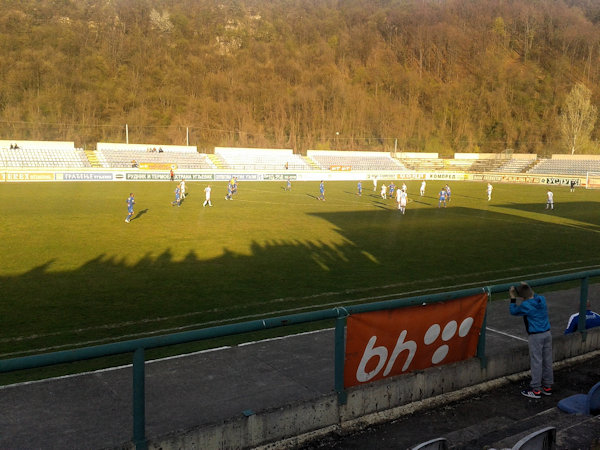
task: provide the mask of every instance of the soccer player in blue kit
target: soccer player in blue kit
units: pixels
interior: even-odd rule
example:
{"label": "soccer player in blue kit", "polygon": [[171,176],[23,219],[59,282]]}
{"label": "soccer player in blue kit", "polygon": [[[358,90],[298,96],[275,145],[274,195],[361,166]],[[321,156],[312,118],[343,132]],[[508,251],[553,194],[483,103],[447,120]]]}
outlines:
{"label": "soccer player in blue kit", "polygon": [[448,184],[446,184],[445,189],[447,193],[447,201],[450,202],[451,198],[451,190]]}
{"label": "soccer player in blue kit", "polygon": [[134,206],[135,202],[133,193],[130,193],[130,195],[127,199],[128,215],[125,220],[126,223],[129,223],[132,216],[133,216],[134,212]]}
{"label": "soccer player in blue kit", "polygon": [[325,201],[325,192],[324,181],[322,180],[319,187],[320,193],[319,200]]}
{"label": "soccer player in blue kit", "polygon": [[357,195],[362,196],[362,182],[360,181],[358,181],[357,186]]}
{"label": "soccer player in blue kit", "polygon": [[394,195],[394,192],[396,188],[395,184],[392,181],[389,186],[389,198],[391,198],[392,199]]}
{"label": "soccer player in blue kit", "polygon": [[439,194],[439,197],[438,208],[440,208],[442,203],[443,203],[445,209],[446,205],[447,197],[447,192],[445,188],[442,188],[442,189]]}
{"label": "soccer player in blue kit", "polygon": [[179,208],[181,201],[181,193],[180,188],[178,185],[175,190],[175,199],[172,203],[172,206],[177,205]]}

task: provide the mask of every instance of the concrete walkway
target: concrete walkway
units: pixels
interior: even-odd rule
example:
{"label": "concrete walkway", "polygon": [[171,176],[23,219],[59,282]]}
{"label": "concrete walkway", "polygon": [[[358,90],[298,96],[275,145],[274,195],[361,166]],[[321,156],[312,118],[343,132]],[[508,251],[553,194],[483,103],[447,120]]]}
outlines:
{"label": "concrete walkway", "polygon": [[[245,411],[259,412],[317,398],[332,393],[334,384],[334,346],[333,329],[231,347],[146,363],[146,435],[149,440],[180,430],[189,430],[199,426],[217,423],[243,415]],[[129,366],[92,373],[0,387],[0,449],[95,449],[121,446],[130,441],[132,434],[132,370]],[[508,299],[489,303],[486,353],[500,352],[527,345],[522,319],[508,315]],[[553,335],[561,335],[570,315],[578,309],[579,288],[547,294]],[[600,285],[590,285],[589,298],[600,306]],[[506,296],[494,295],[493,300]]]}

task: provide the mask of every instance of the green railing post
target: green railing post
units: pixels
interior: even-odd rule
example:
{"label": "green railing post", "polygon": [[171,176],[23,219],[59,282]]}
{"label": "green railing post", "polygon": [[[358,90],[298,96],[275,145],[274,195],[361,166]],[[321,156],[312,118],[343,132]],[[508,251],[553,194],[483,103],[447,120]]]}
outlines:
{"label": "green railing post", "polygon": [[[477,348],[477,356],[480,361],[480,368],[485,369],[487,365],[487,361],[485,352],[486,344],[486,338],[487,316],[487,304],[486,307],[479,338]],[[491,303],[491,288],[487,287],[484,289],[487,293],[488,298],[487,303]]]}
{"label": "green railing post", "polygon": [[147,444],[145,434],[145,363],[144,348],[139,348],[135,350],[133,357],[133,441],[136,450],[147,450]]}
{"label": "green railing post", "polygon": [[344,376],[345,354],[345,338],[346,316],[336,318],[335,335],[335,388],[337,395],[339,404],[346,404],[347,398],[347,394],[344,388]]}
{"label": "green railing post", "polygon": [[582,342],[585,342],[587,337],[586,320],[587,301],[588,297],[588,291],[589,277],[587,276],[581,279],[580,298],[579,312],[578,323],[578,330],[581,332]]}

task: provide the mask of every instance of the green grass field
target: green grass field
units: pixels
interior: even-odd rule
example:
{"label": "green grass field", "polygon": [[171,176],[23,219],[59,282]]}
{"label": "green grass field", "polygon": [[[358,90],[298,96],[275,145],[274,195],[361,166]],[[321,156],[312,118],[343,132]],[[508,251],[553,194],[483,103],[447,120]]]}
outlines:
{"label": "green grass field", "polygon": [[[2,287],[0,359],[83,346],[343,305],[533,278],[598,267],[600,192],[555,187],[555,211],[545,211],[545,186],[495,185],[492,202],[487,201],[485,183],[452,182],[453,198],[447,209],[437,209],[437,193],[446,182],[428,181],[426,197],[418,197],[419,181],[407,182],[410,199],[406,215],[401,215],[392,200],[382,200],[367,181],[362,197],[356,196],[356,182],[327,182],[326,202],[317,201],[319,182],[295,182],[292,192],[285,192],[283,183],[241,182],[236,201],[225,201],[226,183],[213,183],[213,207],[202,208],[204,183],[187,183],[189,195],[180,208],[172,206],[174,183],[32,183],[0,185],[2,236],[0,243],[0,282]],[[136,194],[136,218],[126,225],[126,198],[131,190]]]}

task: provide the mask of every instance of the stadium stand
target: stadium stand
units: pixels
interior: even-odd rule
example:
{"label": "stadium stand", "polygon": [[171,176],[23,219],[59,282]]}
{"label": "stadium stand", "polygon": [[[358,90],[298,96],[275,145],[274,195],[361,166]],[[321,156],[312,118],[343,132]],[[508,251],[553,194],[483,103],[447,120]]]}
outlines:
{"label": "stadium stand", "polygon": [[600,414],[600,381],[592,387],[588,393],[584,394],[575,394],[559,401],[557,406],[561,410],[570,414],[590,415],[595,414]]}
{"label": "stadium stand", "polygon": [[443,159],[434,159],[430,158],[424,159],[418,158],[412,158],[410,159],[401,159],[402,164],[408,169],[418,171],[431,171],[444,170],[445,166]]}
{"label": "stadium stand", "polygon": [[335,151],[327,151],[309,150],[306,155],[312,160],[323,170],[329,170],[337,168],[349,168],[353,170],[407,170],[406,166],[401,162],[391,157],[389,153],[385,152]]}
{"label": "stadium stand", "polygon": [[83,150],[75,147],[73,142],[53,141],[0,141],[0,167],[11,168],[85,168],[91,166]]}
{"label": "stadium stand", "polygon": [[220,159],[221,163],[226,168],[238,170],[280,170],[284,169],[293,170],[311,170],[311,166],[299,155],[293,153],[292,149],[268,149],[246,148],[215,147],[215,155]]}
{"label": "stadium stand", "polygon": [[153,165],[166,166],[176,165],[178,168],[193,169],[215,169],[216,167],[208,157],[208,155],[197,152],[196,147],[190,146],[178,146],[166,145],[162,146],[139,144],[126,144],[98,143],[97,146],[96,156],[99,163],[106,168],[124,168],[139,167],[145,164]]}
{"label": "stadium stand", "polygon": [[497,168],[497,171],[501,173],[522,173],[531,165],[536,162],[536,160],[526,159],[510,159],[502,164],[501,166]]}
{"label": "stadium stand", "polygon": [[541,160],[531,169],[526,173],[533,174],[545,174],[562,175],[585,176],[587,172],[600,172],[600,159],[553,159],[545,159]]}

